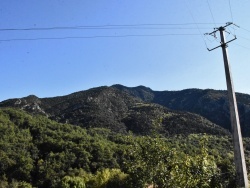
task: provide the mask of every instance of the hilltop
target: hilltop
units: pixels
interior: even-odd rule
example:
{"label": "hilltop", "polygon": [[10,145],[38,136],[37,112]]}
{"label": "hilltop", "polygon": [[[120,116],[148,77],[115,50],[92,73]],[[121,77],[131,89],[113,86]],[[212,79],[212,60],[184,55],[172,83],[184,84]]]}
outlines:
{"label": "hilltop", "polygon": [[[219,134],[226,130],[231,131],[230,117],[227,96],[227,92],[209,89],[204,90],[198,89],[189,89],[178,91],[156,91],[144,86],[132,87],[128,87],[121,85],[114,85],[110,87],[105,86],[77,92],[65,96],[46,98],[39,98],[33,95],[21,98],[5,100],[0,103],[0,107],[13,107],[21,109],[34,114],[41,114],[46,116],[50,119],[62,123],[69,123],[83,127],[102,127],[109,128],[117,132],[126,132],[130,130],[140,134],[146,134],[153,131],[160,132],[166,134],[181,133],[210,133]],[[246,94],[236,93],[237,98],[239,113],[243,136],[250,136],[250,96]]]}
{"label": "hilltop", "polygon": [[[207,97],[207,92],[200,90],[191,90],[176,92],[157,92],[143,86],[132,88],[119,85],[108,87],[104,86],[74,93],[64,96],[48,98],[39,98],[33,95],[17,99],[10,99],[0,103],[0,107],[12,107],[21,109],[32,114],[40,114],[45,116],[60,123],[68,123],[86,128],[96,127],[107,128],[119,133],[126,133],[130,131],[137,134],[143,135],[147,135],[154,132],[163,134],[169,136],[177,134],[181,134],[204,133],[217,135],[224,134],[228,134],[228,131],[223,128],[228,128],[227,124],[216,121],[216,119],[209,116],[213,114],[220,115],[217,111],[221,110],[221,107],[218,108],[220,100],[208,101],[210,103],[205,105],[197,96],[197,91],[202,98]],[[201,101],[197,105],[195,100]],[[207,108],[211,105],[211,109]],[[226,122],[228,117],[226,116]]]}

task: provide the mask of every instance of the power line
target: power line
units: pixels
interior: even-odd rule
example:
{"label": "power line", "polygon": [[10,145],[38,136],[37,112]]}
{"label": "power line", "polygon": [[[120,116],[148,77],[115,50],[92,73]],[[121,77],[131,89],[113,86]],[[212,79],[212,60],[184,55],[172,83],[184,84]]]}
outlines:
{"label": "power line", "polygon": [[158,35],[123,35],[103,36],[88,36],[70,37],[56,37],[38,38],[23,38],[5,39],[0,39],[0,42],[4,42],[21,41],[29,41],[46,40],[56,40],[73,39],[86,39],[103,38],[117,38],[134,37],[156,37],[173,36],[195,36],[200,34],[160,34]]}
{"label": "power line", "polygon": [[232,22],[234,22],[232,11],[231,4],[231,0],[228,0],[229,4],[230,11]]}
{"label": "power line", "polygon": [[247,28],[239,27],[242,29],[248,32],[250,32],[250,30],[246,29]]}
{"label": "power line", "polygon": [[[67,27],[69,28],[57,28],[49,29],[45,28],[29,29],[0,29],[0,31],[40,31],[57,30],[109,30],[116,29],[114,30],[121,29],[132,29],[145,30],[149,29],[150,30],[189,30],[196,29],[198,28],[194,28],[188,27],[189,28],[181,27],[172,27],[168,28],[164,27],[120,27],[98,28],[73,28]],[[211,29],[209,28],[200,28],[203,29]]]}
{"label": "power line", "polygon": [[208,8],[209,6],[210,13],[212,17],[212,18],[215,28],[217,27],[215,23],[215,20],[210,6],[209,1],[210,0],[207,0]]}
{"label": "power line", "polygon": [[235,45],[239,46],[248,50],[250,50],[250,48],[239,44],[237,43],[233,43],[233,45]]}
{"label": "power line", "polygon": [[242,36],[237,35],[237,37],[242,38],[246,40],[249,40],[250,42],[250,39]]}
{"label": "power line", "polygon": [[[0,29],[0,31],[24,31],[43,30],[58,30],[77,29],[120,29],[130,29],[134,27],[141,28],[143,27],[141,26],[178,26],[197,25],[210,25],[213,23],[164,23],[160,24],[136,24],[118,25],[91,25],[73,26],[65,26],[59,27],[61,26],[51,27],[41,27],[35,28],[37,27],[27,28],[4,28]],[[168,28],[163,28],[166,29]]]}
{"label": "power line", "polygon": [[189,5],[186,0],[183,2],[185,2],[188,10],[193,20],[195,25],[196,25],[197,29],[198,30],[201,37],[204,43],[206,48],[208,48],[208,47],[205,40],[203,35],[200,30],[198,25],[200,24],[198,23],[197,23],[189,7]]}
{"label": "power line", "polygon": [[[233,24],[234,22],[232,11],[231,4],[231,0],[228,0],[229,4],[230,13],[232,22]],[[235,34],[235,30],[234,26],[232,27],[234,31],[234,36]]]}

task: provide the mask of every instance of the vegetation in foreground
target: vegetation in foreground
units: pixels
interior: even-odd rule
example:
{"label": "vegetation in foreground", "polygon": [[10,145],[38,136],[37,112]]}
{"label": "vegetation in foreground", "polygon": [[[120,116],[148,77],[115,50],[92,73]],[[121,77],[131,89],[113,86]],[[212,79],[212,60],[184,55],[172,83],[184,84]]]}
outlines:
{"label": "vegetation in foreground", "polygon": [[[85,129],[78,126],[67,124],[61,124],[50,120],[43,116],[32,116],[20,110],[7,108],[0,110],[0,187],[56,187],[69,188],[73,187],[86,188],[105,188],[125,187],[123,188],[135,187],[142,188],[150,185],[156,187],[235,187],[235,171],[233,165],[233,154],[231,144],[231,138],[227,136],[203,135],[195,134],[185,135],[177,135],[167,138],[157,134],[153,134],[146,136],[137,136],[132,133],[126,134],[121,134],[115,133],[108,129],[100,128],[93,128]],[[249,148],[246,148],[247,162],[249,165]],[[245,146],[249,145],[249,139],[245,139]]]}

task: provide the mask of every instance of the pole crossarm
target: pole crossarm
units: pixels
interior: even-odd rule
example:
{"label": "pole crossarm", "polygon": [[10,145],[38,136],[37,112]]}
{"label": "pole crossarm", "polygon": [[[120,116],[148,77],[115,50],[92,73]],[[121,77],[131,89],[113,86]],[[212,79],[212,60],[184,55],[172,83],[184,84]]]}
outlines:
{"label": "pole crossarm", "polygon": [[210,33],[206,33],[205,35],[212,35],[218,31],[220,31],[221,28],[225,28],[231,25],[235,25],[236,26],[234,23],[230,22],[228,22],[228,24],[227,22],[225,26],[217,27],[219,28],[214,28],[215,30],[214,31]]}
{"label": "pole crossarm", "polygon": [[211,49],[207,48],[208,51],[212,51],[218,48],[223,46],[227,47],[227,44],[237,39],[236,35],[235,38],[225,43]]}
{"label": "pole crossarm", "polygon": [[[210,33],[206,33],[203,35],[210,35],[215,37],[216,38],[215,34],[217,33],[215,32],[221,31],[225,31],[225,28],[231,25],[236,25],[234,26],[240,27],[235,24],[231,22],[227,22],[225,26],[217,27],[219,28],[213,28],[216,29],[212,32]],[[221,45],[218,46],[211,49],[207,48],[208,51],[212,51],[220,47],[224,47],[223,46],[227,47],[227,44],[237,39],[236,35],[235,34],[233,39],[228,41],[229,42],[223,43],[221,41]]]}

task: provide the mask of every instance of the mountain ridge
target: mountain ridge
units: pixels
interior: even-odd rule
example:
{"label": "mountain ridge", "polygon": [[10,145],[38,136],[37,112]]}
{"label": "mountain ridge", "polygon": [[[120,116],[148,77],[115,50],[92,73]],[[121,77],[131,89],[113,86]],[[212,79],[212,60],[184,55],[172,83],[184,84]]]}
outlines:
{"label": "mountain ridge", "polygon": [[[145,135],[157,132],[165,135],[201,133],[218,134],[228,134],[226,130],[211,122],[205,118],[190,112],[182,112],[170,109],[160,104],[149,102],[154,94],[152,89],[139,86],[136,88],[141,90],[140,97],[135,97],[129,93],[121,90],[122,86],[120,84],[119,89],[114,86],[109,87],[105,86],[94,88],[84,91],[77,92],[64,96],[48,98],[39,98],[33,95],[18,99],[10,99],[0,103],[0,107],[11,107],[18,108],[33,114],[41,114],[60,123],[68,123],[88,128],[95,127],[101,127],[108,128],[116,132],[126,133],[126,132],[131,131],[137,134],[141,134]],[[145,95],[151,95],[149,97]]]}
{"label": "mountain ridge", "polygon": [[[222,90],[204,89],[206,90],[198,89],[187,89],[179,91],[158,91],[148,90],[148,88],[136,87],[130,88],[113,85],[112,87],[115,87],[136,97],[142,99],[148,99],[144,101],[155,103],[166,107],[170,109],[177,110],[186,111],[198,114],[206,118],[214,123],[219,125],[224,128],[231,130],[230,116],[227,95],[227,91]],[[243,136],[250,136],[250,95],[241,93],[236,93],[238,107]],[[141,97],[138,93],[146,95]]]}
{"label": "mountain ridge", "polygon": [[[130,126],[125,124],[132,121],[127,121],[127,116],[132,116],[131,113],[137,113],[142,110],[138,108],[136,110],[132,108],[138,104],[146,106],[150,104],[152,108],[159,109],[155,111],[161,113],[160,106],[166,107],[167,111],[184,112],[197,114],[222,127],[228,130],[231,130],[229,109],[228,105],[227,92],[222,90],[205,89],[205,90],[195,88],[178,91],[155,91],[148,87],[142,86],[132,87],[128,87],[118,84],[116,84],[109,87],[107,86],[102,86],[72,93],[68,95],[55,97],[44,98],[40,98],[34,95],[30,95],[22,98],[10,99],[0,102],[0,107],[13,107],[22,109],[30,113],[41,114],[46,116],[61,123],[70,123],[86,127],[98,126],[100,127],[113,128],[117,131],[126,132]],[[243,136],[250,136],[250,95],[240,93],[236,93],[238,105],[239,113]],[[150,110],[142,113],[151,113]],[[134,120],[138,118],[133,116]],[[143,123],[142,118],[140,123]],[[150,123],[148,125],[150,128]]]}

